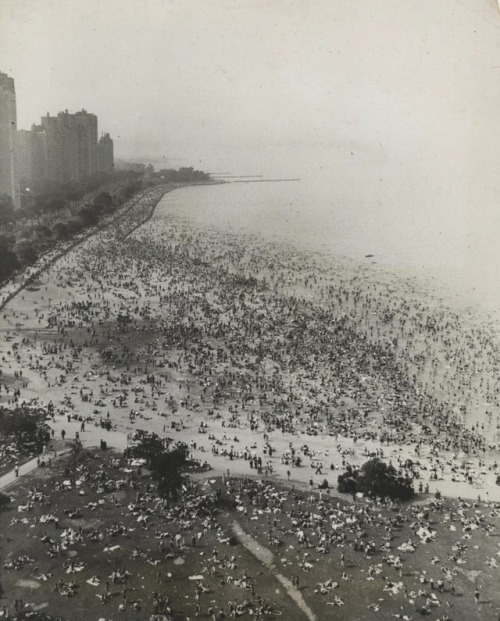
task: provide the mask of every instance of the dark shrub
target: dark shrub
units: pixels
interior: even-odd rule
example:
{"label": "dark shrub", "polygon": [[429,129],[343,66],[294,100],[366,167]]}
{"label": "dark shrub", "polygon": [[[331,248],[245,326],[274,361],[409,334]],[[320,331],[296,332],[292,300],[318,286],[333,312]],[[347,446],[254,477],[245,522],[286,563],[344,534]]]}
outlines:
{"label": "dark shrub", "polygon": [[14,252],[18,260],[21,265],[26,265],[31,263],[35,261],[37,257],[37,253],[33,245],[30,241],[26,240],[22,240],[17,243],[14,247]]}
{"label": "dark shrub", "polygon": [[78,211],[78,215],[83,221],[86,225],[93,225],[97,224],[98,220],[99,220],[97,212],[94,207],[84,207]]}
{"label": "dark shrub", "polygon": [[392,465],[388,465],[376,458],[365,463],[359,471],[355,471],[351,469],[339,477],[339,491],[353,494],[359,492],[372,497],[388,497],[392,499],[405,500],[411,499],[414,495],[414,491],[412,486],[412,482],[409,478],[400,476]]}
{"label": "dark shrub", "polygon": [[53,234],[59,239],[66,239],[69,235],[68,229],[65,223],[61,222],[58,222],[54,225],[53,230]]}

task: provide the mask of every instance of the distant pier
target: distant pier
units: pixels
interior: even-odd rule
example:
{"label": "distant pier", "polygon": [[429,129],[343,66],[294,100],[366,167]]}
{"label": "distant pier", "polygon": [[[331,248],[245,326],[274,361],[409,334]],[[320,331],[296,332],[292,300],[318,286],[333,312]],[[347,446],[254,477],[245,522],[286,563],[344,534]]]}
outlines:
{"label": "distant pier", "polygon": [[281,182],[300,181],[300,178],[288,178],[266,179],[249,179],[245,178],[247,179],[241,179],[233,181],[230,182],[233,183],[251,183],[272,182]]}

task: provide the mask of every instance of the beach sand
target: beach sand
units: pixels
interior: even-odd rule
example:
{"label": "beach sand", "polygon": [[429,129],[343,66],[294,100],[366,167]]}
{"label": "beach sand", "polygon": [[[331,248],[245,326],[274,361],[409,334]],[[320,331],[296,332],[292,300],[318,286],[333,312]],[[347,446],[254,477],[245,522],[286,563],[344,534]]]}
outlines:
{"label": "beach sand", "polygon": [[[215,473],[257,475],[242,454],[261,456],[267,476],[315,487],[325,478],[334,489],[338,475],[349,465],[359,465],[375,453],[418,478],[414,481],[451,497],[500,499],[500,487],[496,485],[498,450],[498,338],[495,325],[475,309],[452,309],[418,282],[345,259],[331,259],[197,223],[196,218],[180,218],[168,207],[159,206],[152,219],[135,230],[152,201],[131,212],[129,222],[114,224],[85,241],[57,261],[3,308],[1,349],[4,379],[21,371],[28,384],[21,392],[21,400],[53,403],[57,412],[51,425],[56,437],[73,438],[77,432],[85,445],[96,446],[102,438],[111,446],[125,447],[139,428],[187,442],[196,458],[210,463]],[[290,448],[302,456],[302,467],[290,467]],[[111,421],[112,431],[102,428],[100,421]],[[2,403],[8,402],[11,395],[1,392]],[[80,433],[81,419],[86,419],[85,431]],[[68,422],[68,413],[79,418]]]}

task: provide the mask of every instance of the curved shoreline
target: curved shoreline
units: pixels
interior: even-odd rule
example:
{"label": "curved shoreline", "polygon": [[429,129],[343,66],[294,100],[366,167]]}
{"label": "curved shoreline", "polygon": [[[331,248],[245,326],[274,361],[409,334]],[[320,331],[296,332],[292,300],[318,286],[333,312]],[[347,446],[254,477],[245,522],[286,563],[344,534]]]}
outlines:
{"label": "curved shoreline", "polygon": [[[60,344],[66,340],[64,327],[73,324],[80,312],[78,307],[71,309],[72,301],[86,301],[96,305],[91,322],[106,328],[98,328],[105,341],[90,342],[83,356],[83,369],[77,375],[86,374],[93,366],[96,376],[114,372],[114,363],[100,359],[101,347],[113,349],[113,344],[119,347],[133,337],[139,370],[131,384],[141,388],[143,367],[149,364],[154,373],[161,373],[166,361],[161,348],[152,357],[148,348],[151,338],[157,339],[174,324],[169,318],[169,306],[176,308],[190,297],[189,288],[195,286],[193,305],[200,296],[208,295],[208,303],[219,290],[232,297],[234,290],[245,289],[245,296],[255,296],[256,305],[263,304],[263,311],[271,314],[265,321],[274,321],[286,307],[290,300],[300,300],[300,314],[294,321],[311,316],[324,325],[326,338],[334,337],[331,328],[339,320],[347,331],[354,330],[358,324],[357,310],[353,303],[340,298],[338,303],[332,301],[330,292],[322,293],[319,288],[309,289],[300,284],[290,285],[286,282],[286,271],[294,271],[302,279],[308,272],[321,278],[328,273],[329,266],[318,263],[317,257],[306,262],[302,254],[274,246],[267,252],[267,246],[231,233],[216,232],[169,211],[167,200],[165,212],[159,215],[159,221],[147,225],[166,191],[153,204],[148,200],[134,215],[133,222],[123,222],[123,218],[115,220],[116,228],[95,242],[91,242],[89,248],[79,250],[45,279],[49,287],[48,296],[56,300],[57,306],[50,308],[45,301],[40,303],[40,295],[35,292],[28,294],[25,302],[16,304],[12,310],[22,318],[25,310],[33,316],[21,330],[12,329],[14,337],[30,333],[37,328],[36,309],[55,315],[64,331],[55,333],[54,327],[43,329],[43,340]],[[363,286],[370,285],[372,293],[384,297],[387,283],[382,281],[376,290],[368,275],[349,281],[340,264],[333,267],[335,277],[339,276],[339,291],[349,291],[356,297],[363,295]],[[320,454],[335,442],[328,437],[328,429],[319,431],[316,437],[306,434],[301,421],[299,434],[286,435],[286,440],[296,441],[299,437]],[[357,447],[351,433],[357,429],[352,427],[350,431],[339,431],[339,443],[345,451],[356,451],[361,458],[360,448],[364,446],[370,451],[376,450],[380,442],[372,435],[366,442],[364,436]],[[262,289],[260,277],[252,284],[238,283],[244,273],[257,274],[258,263],[277,278],[267,293]],[[30,393],[44,400],[62,398],[71,387],[51,384],[46,391],[44,380],[38,379],[40,390],[33,389]],[[169,292],[170,300],[157,301],[162,282],[171,280],[171,269],[183,269],[184,277],[173,283],[181,297]],[[135,329],[116,330],[114,320],[119,309],[129,309]],[[306,384],[305,389],[319,392],[304,394],[305,407],[318,400],[321,390],[317,379]],[[198,378],[190,377],[187,369],[174,373],[179,376],[179,388],[174,390],[181,395],[187,382],[199,382]],[[191,430],[180,435],[190,438],[196,431],[196,414],[188,408],[183,415],[183,422],[190,420]],[[160,429],[163,422],[150,408],[150,403],[144,406],[151,428]],[[453,486],[457,495],[462,496],[476,494],[475,488],[462,482]],[[211,455],[209,459],[218,471],[224,471],[228,457]],[[112,419],[117,421],[122,431],[129,426],[119,409],[113,411]],[[235,460],[231,466],[232,472],[246,474],[249,465]],[[238,258],[243,251],[249,256],[258,257],[255,265],[240,264]],[[369,321],[364,319],[358,327],[366,332],[379,323],[376,317]],[[308,469],[300,469],[294,473],[294,478],[307,485]],[[122,240],[142,225],[146,228],[129,243],[121,244]],[[395,435],[386,454],[392,454],[404,442]],[[446,496],[449,492],[441,481],[431,482],[431,492],[438,488]],[[382,341],[394,333],[394,324],[389,322],[381,337]],[[55,429],[59,433],[67,423],[58,419]],[[361,376],[372,371],[360,368],[351,374]],[[189,322],[189,308],[185,307],[181,317]],[[239,307],[238,297],[224,298]],[[83,404],[78,404],[79,411],[93,413]],[[151,319],[145,320],[141,309],[147,308]],[[277,259],[281,261],[272,268],[265,262]],[[355,377],[352,382],[358,392],[362,387]],[[411,407],[408,413],[408,420],[414,423],[418,419],[411,415]],[[98,445],[99,427],[92,443]],[[120,367],[124,361],[117,355],[116,364]],[[262,333],[261,337],[265,348],[267,335]],[[385,397],[381,395],[383,400],[379,409],[383,412]],[[292,375],[290,381],[304,382]],[[299,337],[292,331],[292,343]],[[393,423],[389,420],[383,423],[390,428]],[[240,432],[246,434],[244,421]],[[200,346],[206,340],[200,335]],[[65,292],[67,282],[72,289]],[[234,343],[228,342],[225,346],[234,347]],[[237,315],[232,320],[242,322]],[[385,407],[393,408],[389,400]],[[417,307],[416,316],[423,311]],[[218,311],[221,320],[225,313]],[[100,300],[107,301],[104,308]],[[12,319],[12,327],[18,320]],[[361,400],[359,407],[365,409]],[[220,253],[216,257],[214,249]],[[343,284],[346,277],[349,283]],[[168,271],[163,267],[168,264]],[[163,261],[168,256],[168,262]]]}
{"label": "curved shoreline", "polygon": [[[466,470],[449,449],[454,442],[475,445],[458,428],[450,427],[451,443],[446,447],[445,432],[430,427],[440,417],[416,392],[410,380],[411,351],[398,359],[384,343],[396,336],[410,340],[415,329],[431,347],[449,336],[427,327],[430,316],[442,327],[448,317],[413,303],[407,288],[389,294],[389,282],[292,251],[198,224],[195,213],[183,218],[176,213],[181,200],[160,197],[153,206],[149,201],[75,249],[41,275],[39,288],[11,301],[4,314],[10,340],[0,343],[12,387],[22,384],[12,374],[23,371],[21,398],[35,398],[42,407],[52,400],[54,440],[80,438],[85,447],[98,447],[101,440],[122,451],[149,432],[186,443],[194,460],[211,463],[212,469],[193,475],[197,498],[223,491],[217,510],[221,525],[212,531],[215,547],[235,544],[240,564],[244,553],[292,611],[286,618],[328,619],[327,605],[346,606],[345,618],[372,618],[371,610],[393,610],[398,617],[415,609],[412,587],[421,587],[420,576],[434,577],[431,550],[449,566],[450,545],[471,535],[462,520],[464,506],[472,521],[480,510],[486,518],[475,542],[483,548],[481,565],[468,557],[467,571],[495,581],[498,573],[484,566],[488,553],[490,512],[498,525],[500,487],[495,487],[492,470],[483,477],[482,454],[469,456],[475,485],[452,481],[450,467],[461,477]],[[394,504],[338,495],[337,476],[351,466],[356,468],[383,449],[383,460],[405,470],[411,460],[415,488],[420,480],[430,488],[413,503]],[[398,574],[409,590],[395,606],[387,593],[397,575],[382,565],[388,554],[404,558],[406,572]],[[129,511],[133,493],[100,507],[103,524]],[[208,559],[206,538],[184,557],[186,570],[194,558]],[[152,481],[140,479],[151,507],[157,505]],[[61,495],[55,490],[51,503],[66,527]],[[97,573],[95,557],[81,551],[89,576]],[[184,583],[199,571],[174,575],[168,587]],[[82,493],[102,482],[83,473]],[[472,587],[458,576],[457,587],[472,601]],[[155,549],[157,530],[150,522],[148,550]],[[443,464],[444,479],[432,480],[432,468]],[[173,538],[184,522],[170,521],[167,529]],[[365,585],[366,597],[360,614],[358,585]],[[76,495],[70,504],[88,509],[88,501]],[[127,567],[131,558],[128,550],[115,550]],[[394,301],[396,317],[380,318]],[[438,488],[444,496],[462,497],[462,501],[434,498]],[[181,502],[177,506],[188,512],[200,505]],[[60,483],[67,476],[60,470],[49,479]],[[47,589],[67,570],[60,565]],[[99,472],[110,476],[113,468],[96,465]],[[158,524],[165,533],[165,514],[158,514]],[[410,326],[404,331],[398,319],[407,317]],[[291,447],[302,463],[289,460]],[[8,582],[13,594],[20,583]],[[495,584],[482,592],[496,594]],[[20,520],[16,532],[27,532]],[[31,487],[31,475],[23,482]],[[44,524],[36,532],[42,537]]]}
{"label": "curved shoreline", "polygon": [[[59,260],[81,244],[102,231],[116,223],[135,207],[140,200],[151,194],[155,195],[158,187],[140,191],[138,194],[124,204],[105,221],[80,234],[75,235],[76,239],[67,241],[67,245],[46,260],[51,251],[50,249],[33,264],[29,265],[12,279],[4,283],[0,288],[0,294],[10,286],[14,285],[16,280],[25,278],[13,290],[0,300],[0,312],[16,296],[30,285]],[[153,216],[156,208],[166,194],[179,188],[201,185],[212,185],[212,183],[196,183],[172,184],[165,185],[159,198],[154,198],[151,204],[149,212],[145,218],[125,234],[122,238],[123,240],[144,224]],[[39,262],[43,262],[41,266],[35,266]]]}
{"label": "curved shoreline", "polygon": [[[46,261],[47,255],[51,252],[50,250],[39,258],[34,265],[29,265],[21,272],[15,275],[15,279],[26,277],[22,282],[18,284],[17,288],[0,301],[0,310],[2,310],[12,299],[44,273],[48,269],[77,246],[89,239],[94,235],[104,230],[109,226],[115,223],[119,218],[124,217],[129,210],[134,207],[141,196],[136,196],[119,208],[107,221],[97,225],[80,234],[76,234],[74,239],[67,242],[68,245],[58,251]],[[0,292],[12,284],[9,280],[0,287]],[[41,262],[44,264],[36,268],[37,262]]]}

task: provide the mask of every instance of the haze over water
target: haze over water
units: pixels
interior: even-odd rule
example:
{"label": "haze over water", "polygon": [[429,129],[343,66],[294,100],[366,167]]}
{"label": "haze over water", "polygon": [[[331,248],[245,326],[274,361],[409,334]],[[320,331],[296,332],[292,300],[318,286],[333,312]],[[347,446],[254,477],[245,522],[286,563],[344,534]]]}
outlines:
{"label": "haze over water", "polygon": [[88,109],[99,117],[99,129],[111,132],[117,157],[166,167],[193,166],[205,171],[301,178],[301,183],[227,187],[183,192],[181,196],[217,196],[217,203],[202,207],[214,220],[293,239],[298,243],[363,260],[366,254],[374,254],[377,263],[440,278],[459,292],[486,306],[498,306],[497,275],[500,271],[500,139],[500,16],[496,0],[214,0],[207,11],[207,0],[109,0],[105,3],[94,0],[5,0],[0,5],[1,69],[15,77],[19,127],[28,128],[48,111]]}
{"label": "haze over water", "polygon": [[499,214],[462,214],[442,208],[389,203],[352,182],[351,191],[345,191],[345,185],[336,185],[334,173],[320,171],[297,181],[260,183],[230,183],[218,186],[185,188],[167,195],[163,202],[165,208],[221,230],[261,235],[263,239],[290,242],[311,252],[319,251],[328,255],[347,257],[363,264],[376,264],[401,276],[416,276],[446,298],[496,311],[500,301],[498,278],[500,271],[500,245],[494,232],[499,226]]}

